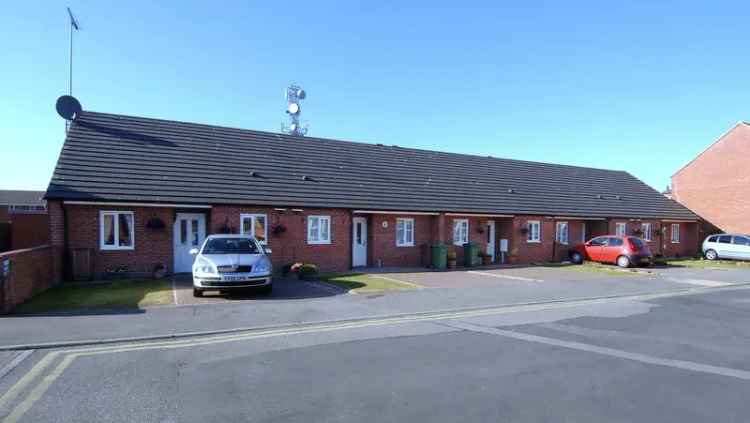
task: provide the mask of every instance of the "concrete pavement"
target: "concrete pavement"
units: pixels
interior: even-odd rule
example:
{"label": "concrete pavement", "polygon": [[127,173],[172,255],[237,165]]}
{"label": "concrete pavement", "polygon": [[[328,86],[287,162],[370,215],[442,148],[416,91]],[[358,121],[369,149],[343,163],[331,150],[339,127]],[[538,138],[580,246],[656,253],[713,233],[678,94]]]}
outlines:
{"label": "concrete pavement", "polygon": [[[750,409],[746,399],[750,393],[750,289],[708,289],[701,294],[653,297],[639,300],[613,299],[579,305],[555,304],[531,310],[478,314],[467,313],[430,319],[406,319],[249,334],[156,343],[131,344],[35,353],[32,365],[11,373],[13,387],[28,379],[26,386],[6,389],[0,398],[0,417],[9,422],[56,421],[187,421],[307,421],[406,421],[621,422],[644,421],[675,422],[745,422]],[[47,360],[48,364],[32,379],[27,376]]]}

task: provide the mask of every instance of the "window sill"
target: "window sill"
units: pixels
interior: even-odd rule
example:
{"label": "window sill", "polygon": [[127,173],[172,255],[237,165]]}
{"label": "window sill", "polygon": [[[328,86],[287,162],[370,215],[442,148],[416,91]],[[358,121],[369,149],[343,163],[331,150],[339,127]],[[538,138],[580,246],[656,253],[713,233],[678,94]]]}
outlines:
{"label": "window sill", "polygon": [[396,247],[413,247],[416,245],[414,244],[396,244]]}
{"label": "window sill", "polygon": [[539,240],[527,240],[527,243],[538,244],[542,242]]}
{"label": "window sill", "polygon": [[120,247],[104,246],[100,246],[100,250],[103,251],[130,251],[134,250],[134,247]]}
{"label": "window sill", "polygon": [[307,244],[310,245],[330,245],[331,243],[331,241],[307,241]]}

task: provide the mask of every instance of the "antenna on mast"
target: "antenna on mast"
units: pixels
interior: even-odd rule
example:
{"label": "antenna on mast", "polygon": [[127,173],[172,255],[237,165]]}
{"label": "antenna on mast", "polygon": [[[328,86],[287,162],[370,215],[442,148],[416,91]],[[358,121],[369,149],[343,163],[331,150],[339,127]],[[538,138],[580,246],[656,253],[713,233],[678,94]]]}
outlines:
{"label": "antenna on mast", "polygon": [[290,135],[297,136],[303,136],[307,134],[309,127],[309,125],[306,121],[304,125],[300,125],[300,113],[301,115],[300,101],[306,99],[306,92],[301,87],[293,83],[285,90],[285,97],[287,101],[287,108],[286,112],[289,117],[289,124],[282,123],[281,127],[281,131]]}
{"label": "antenna on mast", "polygon": [[[73,34],[74,30],[79,31],[80,27],[71,10],[70,7],[66,7],[67,12],[69,16],[70,22],[70,36],[69,59],[69,96],[72,97],[72,83],[73,61]],[[69,127],[69,122],[70,121],[66,120],[66,134]]]}

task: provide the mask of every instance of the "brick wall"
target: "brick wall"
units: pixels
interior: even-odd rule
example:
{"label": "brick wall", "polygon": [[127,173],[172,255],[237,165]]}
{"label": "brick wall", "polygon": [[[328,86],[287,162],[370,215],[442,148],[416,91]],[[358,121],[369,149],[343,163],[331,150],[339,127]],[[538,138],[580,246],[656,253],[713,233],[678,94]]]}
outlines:
{"label": "brick wall", "polygon": [[468,233],[469,237],[469,242],[478,245],[482,252],[486,251],[486,232],[479,232],[478,229],[481,225],[486,229],[487,217],[465,216],[445,216],[445,224],[443,230],[443,235],[445,242],[448,246],[449,250],[454,250],[457,255],[457,263],[459,267],[465,263],[464,258],[464,249],[463,245],[454,245],[453,234],[454,221],[461,219],[468,219],[469,223]]}
{"label": "brick wall", "polygon": [[[296,212],[289,210],[281,211],[268,207],[248,207],[216,206],[211,209],[211,219],[208,228],[209,233],[220,233],[223,225],[228,225],[233,233],[240,233],[240,214],[266,214],[268,221],[268,245],[272,251],[271,257],[275,270],[279,269],[285,264],[298,261],[315,263],[319,265],[322,271],[341,271],[349,269],[351,265],[351,215],[347,210],[339,209],[305,209],[301,212]],[[331,217],[331,244],[307,244],[307,218],[312,215],[322,215]],[[272,234],[273,225],[282,224],[288,229],[284,232],[279,234]]]}
{"label": "brick wall", "polygon": [[723,231],[729,232],[750,233],[750,200],[750,182],[750,172],[747,165],[747,159],[750,155],[750,125],[740,123],[672,177],[672,191],[675,200],[681,203]]}
{"label": "brick wall", "polygon": [[43,245],[49,245],[50,241],[49,222],[49,217],[47,213],[31,214],[25,214],[15,213],[11,215],[11,231],[12,249],[23,249]]}
{"label": "brick wall", "polygon": [[616,223],[620,222],[626,224],[626,234],[630,235],[634,235],[634,229],[641,228],[642,223],[651,223],[652,231],[651,241],[647,242],[653,254],[668,257],[674,257],[695,256],[698,252],[702,239],[699,233],[699,223],[693,222],[677,222],[680,226],[680,243],[672,243],[671,239],[672,231],[672,222],[663,222],[660,220],[649,219],[637,220],[622,218],[613,218],[609,220],[609,234],[616,234]]}
{"label": "brick wall", "polygon": [[0,276],[0,312],[8,312],[18,305],[35,295],[55,285],[60,281],[55,274],[55,261],[52,246],[40,246],[34,248],[9,251],[11,252],[0,253],[0,274],[6,261],[10,262],[10,273],[4,277]]}
{"label": "brick wall", "polygon": [[[369,243],[370,249],[371,265],[388,267],[397,266],[407,266],[412,267],[429,265],[429,260],[424,257],[426,248],[435,241],[433,231],[435,216],[415,215],[392,215],[380,214],[371,216],[369,220],[371,227]],[[396,222],[396,218],[414,218],[414,246],[396,246]],[[382,227],[385,222],[388,227]]]}
{"label": "brick wall", "polygon": [[10,220],[10,216],[8,210],[9,207],[4,205],[0,205],[0,223],[7,222]]}
{"label": "brick wall", "polygon": [[[129,273],[148,275],[152,273],[156,264],[163,263],[171,273],[173,266],[173,256],[172,233],[175,211],[169,208],[111,206],[65,205],[65,211],[67,222],[68,248],[68,263],[72,263],[72,252],[76,249],[89,249],[93,259],[93,269],[95,277],[103,277],[108,269],[125,268]],[[132,211],[134,216],[134,250],[100,250],[100,214],[101,210],[112,211]],[[165,228],[161,230],[154,230],[146,227],[146,222],[153,217],[159,217],[165,224]],[[56,234],[53,227],[53,244],[61,234]],[[50,205],[50,214],[54,213]],[[52,225],[59,223],[55,220]]]}

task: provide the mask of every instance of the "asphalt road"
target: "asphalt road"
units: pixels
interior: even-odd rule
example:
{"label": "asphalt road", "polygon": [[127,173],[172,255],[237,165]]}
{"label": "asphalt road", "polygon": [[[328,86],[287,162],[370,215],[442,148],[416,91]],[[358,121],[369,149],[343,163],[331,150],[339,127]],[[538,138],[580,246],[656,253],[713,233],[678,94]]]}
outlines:
{"label": "asphalt road", "polygon": [[73,352],[37,351],[0,382],[0,417],[7,421],[37,422],[136,421],[173,422],[241,421],[278,422],[422,421],[439,422],[474,421],[511,422],[706,422],[747,422],[750,407],[750,290],[742,288],[637,301],[609,300],[583,305],[556,305],[499,313],[468,313],[424,319],[375,320],[346,325],[310,326],[295,330],[258,332],[224,337],[85,348]]}

